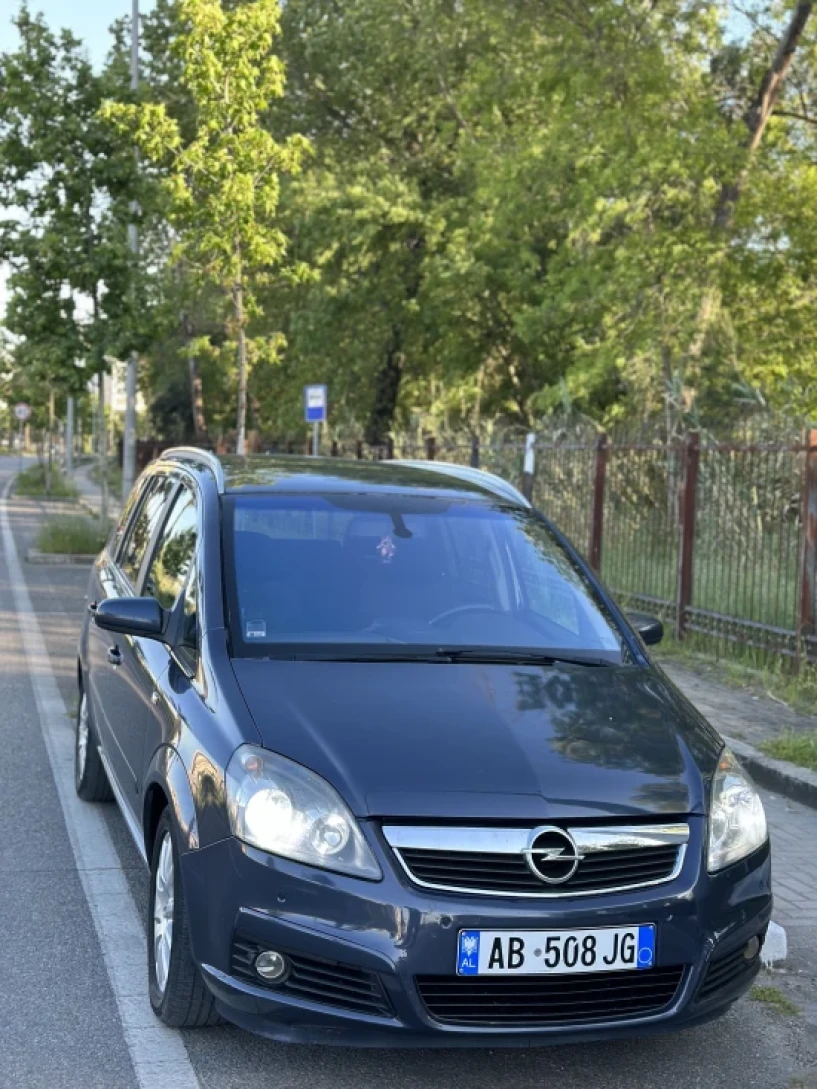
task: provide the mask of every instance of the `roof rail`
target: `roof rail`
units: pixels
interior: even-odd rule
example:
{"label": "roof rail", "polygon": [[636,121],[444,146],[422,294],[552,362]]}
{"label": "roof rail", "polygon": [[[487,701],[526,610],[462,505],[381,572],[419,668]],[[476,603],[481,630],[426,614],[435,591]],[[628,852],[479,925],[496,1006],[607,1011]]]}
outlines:
{"label": "roof rail", "polygon": [[451,476],[466,482],[481,486],[499,497],[529,509],[532,505],[519,490],[507,481],[492,473],[469,466],[464,466],[452,463],[433,461],[392,459],[391,463],[440,473]]}
{"label": "roof rail", "polygon": [[223,468],[217,456],[211,452],[196,447],[180,446],[167,449],[160,456],[160,460],[169,459],[174,459],[191,461],[210,470],[214,473],[217,490],[220,494],[224,493],[225,487]]}

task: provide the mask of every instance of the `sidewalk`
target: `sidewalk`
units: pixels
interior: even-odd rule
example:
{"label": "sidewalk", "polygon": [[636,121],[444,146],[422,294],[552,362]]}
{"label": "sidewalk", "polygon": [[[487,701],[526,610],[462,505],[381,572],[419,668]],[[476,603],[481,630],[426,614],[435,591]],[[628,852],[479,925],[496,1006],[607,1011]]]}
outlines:
{"label": "sidewalk", "polygon": [[729,686],[720,679],[717,665],[703,659],[681,665],[672,660],[663,659],[659,652],[658,659],[664,671],[721,733],[757,747],[763,742],[785,734],[817,730],[817,717],[797,713],[781,701],[747,689]]}
{"label": "sidewalk", "polygon": [[[72,480],[74,485],[80,493],[80,502],[96,516],[100,516],[101,504],[101,490],[99,485],[92,479],[90,475],[96,463],[92,461],[78,466],[73,471]],[[108,517],[115,519],[119,517],[122,505],[120,496],[114,494],[109,491],[108,500]]]}

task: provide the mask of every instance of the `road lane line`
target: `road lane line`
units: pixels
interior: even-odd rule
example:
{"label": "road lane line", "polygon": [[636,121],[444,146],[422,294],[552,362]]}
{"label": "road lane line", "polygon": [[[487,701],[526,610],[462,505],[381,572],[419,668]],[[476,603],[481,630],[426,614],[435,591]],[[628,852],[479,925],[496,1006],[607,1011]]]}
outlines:
{"label": "road lane line", "polygon": [[74,790],[74,741],[68,711],[59,689],[26,584],[9,521],[6,502],[14,477],[10,478],[0,498],[0,526],[13,601],[44,740],[76,864],[98,938],[128,1048],[140,1089],[201,1089],[180,1034],[162,1025],[149,1008],[147,971],[146,938],[127,881],[100,807],[80,801]]}

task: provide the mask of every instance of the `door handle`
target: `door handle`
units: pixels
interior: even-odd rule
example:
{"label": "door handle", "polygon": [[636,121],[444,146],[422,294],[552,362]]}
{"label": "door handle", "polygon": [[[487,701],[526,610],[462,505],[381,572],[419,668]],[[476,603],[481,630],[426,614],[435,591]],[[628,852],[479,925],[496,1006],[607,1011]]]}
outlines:
{"label": "door handle", "polygon": [[117,666],[121,665],[123,660],[122,654],[117,645],[108,648],[108,660],[112,665]]}

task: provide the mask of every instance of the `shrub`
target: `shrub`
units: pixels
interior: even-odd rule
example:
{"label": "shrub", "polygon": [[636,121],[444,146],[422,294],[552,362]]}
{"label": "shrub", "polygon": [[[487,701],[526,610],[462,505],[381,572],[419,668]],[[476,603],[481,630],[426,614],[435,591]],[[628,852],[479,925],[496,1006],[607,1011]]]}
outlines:
{"label": "shrub", "polygon": [[75,515],[68,515],[55,518],[47,522],[40,528],[36,541],[36,546],[41,552],[95,555],[102,549],[110,531],[109,525],[91,517]]}
{"label": "shrub", "polygon": [[46,491],[46,466],[41,462],[24,470],[18,475],[15,486],[15,494],[23,496],[40,497],[77,498],[79,493],[74,486],[56,466],[52,467],[50,490]]}

